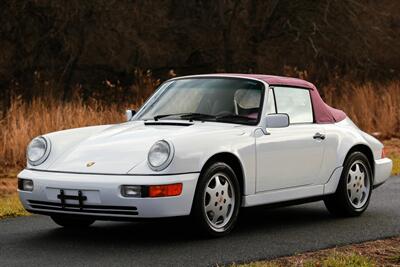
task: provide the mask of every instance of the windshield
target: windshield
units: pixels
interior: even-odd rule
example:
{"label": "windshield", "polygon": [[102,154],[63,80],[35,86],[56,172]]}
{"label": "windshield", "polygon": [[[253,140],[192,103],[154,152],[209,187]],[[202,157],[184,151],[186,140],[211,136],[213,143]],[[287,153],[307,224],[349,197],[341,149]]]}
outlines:
{"label": "windshield", "polygon": [[248,124],[257,124],[261,113],[264,85],[260,82],[251,80],[232,78],[189,78],[187,79],[175,80],[160,89],[141,110],[136,118],[140,120],[153,120],[174,119],[214,121]]}

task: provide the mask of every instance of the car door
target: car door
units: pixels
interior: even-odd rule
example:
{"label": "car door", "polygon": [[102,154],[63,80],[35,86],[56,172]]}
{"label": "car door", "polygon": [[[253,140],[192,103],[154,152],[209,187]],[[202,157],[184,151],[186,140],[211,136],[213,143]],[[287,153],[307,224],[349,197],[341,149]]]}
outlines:
{"label": "car door", "polygon": [[269,89],[267,108],[267,113],[284,113],[288,114],[290,123],[288,127],[282,128],[267,128],[267,134],[260,135],[256,138],[257,172],[256,191],[260,192],[311,185],[318,183],[321,170],[321,165],[324,152],[324,129],[321,125],[314,123],[314,119],[310,93],[308,89],[279,86],[277,86]]}

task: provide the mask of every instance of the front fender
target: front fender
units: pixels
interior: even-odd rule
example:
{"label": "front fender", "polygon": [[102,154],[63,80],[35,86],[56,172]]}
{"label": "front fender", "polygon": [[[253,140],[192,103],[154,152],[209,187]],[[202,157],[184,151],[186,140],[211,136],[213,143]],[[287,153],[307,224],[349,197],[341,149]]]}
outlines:
{"label": "front fender", "polygon": [[166,169],[159,172],[152,171],[148,166],[147,162],[143,162],[139,164],[128,173],[133,174],[155,174],[164,175],[196,172],[200,172],[208,160],[213,156],[220,153],[230,153],[234,155],[238,158],[242,165],[245,184],[245,194],[253,194],[255,190],[255,141],[252,130],[247,131],[242,129],[224,131],[217,133],[213,133],[209,135],[199,134],[194,134],[189,137],[178,137],[170,139],[174,146],[175,154],[171,163]]}

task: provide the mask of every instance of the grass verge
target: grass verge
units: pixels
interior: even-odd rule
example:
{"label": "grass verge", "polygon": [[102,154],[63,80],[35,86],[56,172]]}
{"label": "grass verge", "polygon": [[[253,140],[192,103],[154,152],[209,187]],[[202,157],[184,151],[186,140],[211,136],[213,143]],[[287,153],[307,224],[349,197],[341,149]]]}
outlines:
{"label": "grass verge", "polygon": [[17,179],[13,178],[0,178],[0,219],[10,217],[23,216],[30,215],[25,210],[20,202],[16,191],[17,185]]}
{"label": "grass verge", "polygon": [[390,139],[383,142],[384,143],[386,151],[388,157],[392,159],[393,163],[392,175],[399,175],[400,173],[400,139],[394,138]]}
{"label": "grass verge", "polygon": [[393,162],[393,166],[392,173],[394,175],[399,175],[400,173],[400,156],[396,156],[398,157],[394,157],[392,158]]}
{"label": "grass verge", "polygon": [[0,219],[7,218],[7,217],[26,216],[30,214],[23,208],[23,207],[16,193],[9,195],[0,197]]}
{"label": "grass verge", "polygon": [[377,266],[400,266],[400,237],[371,241],[359,244],[348,245],[346,246],[312,252],[309,252],[287,257],[280,258],[269,261],[262,261],[239,265],[233,265],[231,266],[244,267],[279,267],[283,266],[310,267],[331,267],[358,266],[362,267]]}

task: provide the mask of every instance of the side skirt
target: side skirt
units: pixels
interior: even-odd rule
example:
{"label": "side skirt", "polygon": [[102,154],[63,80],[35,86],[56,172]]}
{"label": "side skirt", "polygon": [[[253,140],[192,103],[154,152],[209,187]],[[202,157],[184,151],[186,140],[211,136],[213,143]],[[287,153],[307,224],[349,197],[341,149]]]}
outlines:
{"label": "side skirt", "polygon": [[285,206],[290,205],[301,204],[309,202],[321,200],[327,195],[334,194],[336,191],[341,175],[343,167],[341,166],[334,169],[331,175],[328,180],[325,184],[319,185],[304,186],[284,189],[264,192],[257,193],[253,195],[244,196],[242,204],[243,207],[248,207],[260,205],[268,205],[273,204],[277,206]]}
{"label": "side skirt", "polygon": [[313,202],[322,201],[326,195],[322,195],[320,196],[308,197],[304,198],[286,201],[275,203],[266,204],[258,205],[258,207],[261,207],[269,209],[279,208],[283,207],[299,205]]}
{"label": "side skirt", "polygon": [[284,189],[258,193],[253,195],[245,196],[243,197],[243,201],[242,206],[247,207],[261,205],[277,203],[292,201],[314,197],[320,197],[324,195],[324,185],[313,185],[311,186],[306,186]]}

